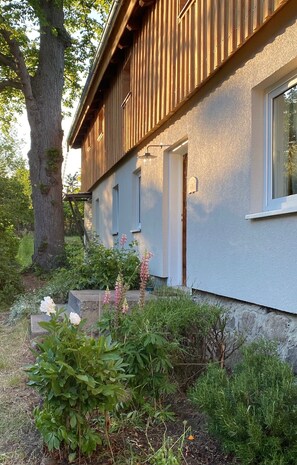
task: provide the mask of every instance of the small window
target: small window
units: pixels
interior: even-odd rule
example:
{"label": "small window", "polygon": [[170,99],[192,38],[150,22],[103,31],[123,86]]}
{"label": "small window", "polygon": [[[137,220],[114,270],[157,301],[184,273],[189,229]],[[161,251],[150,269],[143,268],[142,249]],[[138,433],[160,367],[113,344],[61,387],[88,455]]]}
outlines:
{"label": "small window", "polygon": [[95,231],[96,235],[100,236],[100,201],[98,197],[95,201]]}
{"label": "small window", "polygon": [[113,235],[117,235],[119,231],[119,185],[117,185],[113,187],[112,196],[112,233]]}
{"label": "small window", "polygon": [[286,82],[269,93],[267,99],[267,111],[268,117],[267,134],[267,210],[269,210],[289,208],[297,204],[297,76],[293,79]]}
{"label": "small window", "polygon": [[140,231],[141,229],[141,170],[138,170],[133,173],[133,203],[132,201],[133,209],[133,230],[136,231]]}

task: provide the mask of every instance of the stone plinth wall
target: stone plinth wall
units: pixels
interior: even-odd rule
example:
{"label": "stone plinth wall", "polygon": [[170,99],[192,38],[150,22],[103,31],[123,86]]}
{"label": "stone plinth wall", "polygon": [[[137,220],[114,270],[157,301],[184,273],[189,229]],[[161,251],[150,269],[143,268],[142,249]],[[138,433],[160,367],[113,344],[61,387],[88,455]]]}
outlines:
{"label": "stone plinth wall", "polygon": [[227,298],[193,290],[193,299],[198,303],[208,303],[212,305],[219,305],[227,310],[229,317],[227,327],[228,331],[240,333],[244,334],[248,343],[261,338],[277,341],[280,357],[292,365],[294,371],[297,375],[297,315],[282,312],[248,303],[237,301]]}

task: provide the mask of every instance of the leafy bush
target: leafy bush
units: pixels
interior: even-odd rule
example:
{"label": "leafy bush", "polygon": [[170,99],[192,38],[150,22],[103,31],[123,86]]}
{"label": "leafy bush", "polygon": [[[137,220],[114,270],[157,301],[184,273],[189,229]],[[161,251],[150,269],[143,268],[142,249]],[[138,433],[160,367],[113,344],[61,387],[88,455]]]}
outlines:
{"label": "leafy bush", "polygon": [[[111,335],[114,340],[119,342],[121,353],[127,364],[127,373],[133,375],[129,383],[133,390],[134,402],[138,404],[150,398],[156,401],[174,390],[177,381],[181,387],[185,387],[196,379],[199,373],[204,369],[207,362],[212,355],[208,346],[208,341],[212,341],[212,334],[222,320],[224,315],[221,308],[204,305],[198,305],[187,295],[183,294],[177,297],[162,299],[151,299],[141,308],[136,306],[128,313],[122,313],[121,306],[116,308],[111,312],[106,312],[99,324],[100,330]],[[222,344],[227,354],[228,348],[228,334],[223,332],[221,341],[218,337],[218,343]],[[219,352],[218,360],[221,360]]]}
{"label": "leafy bush", "polygon": [[163,395],[174,391],[175,387],[170,380],[170,374],[172,371],[172,366],[170,359],[173,351],[177,350],[177,345],[173,342],[169,342],[160,331],[157,330],[152,323],[146,317],[142,310],[135,306],[128,315],[122,313],[118,315],[114,312],[105,314],[99,324],[101,331],[111,334],[113,340],[118,342],[121,355],[126,364],[125,370],[127,375],[129,375],[128,384],[131,391],[132,400],[136,406],[145,404],[147,402],[153,401],[154,405],[160,400]]}
{"label": "leafy bush", "polygon": [[58,270],[54,276],[55,280],[67,281],[72,289],[103,289],[108,288],[113,289],[119,273],[123,275],[126,284],[131,288],[137,288],[139,280],[139,270],[140,262],[134,243],[130,244],[128,248],[121,246],[116,246],[108,248],[101,243],[95,240],[91,240],[88,244],[85,251],[80,244],[68,244],[66,248],[67,260],[66,268]]}
{"label": "leafy bush", "polygon": [[297,387],[291,367],[279,359],[275,347],[270,343],[262,341],[246,347],[243,352],[243,360],[236,368],[232,375],[228,376],[227,372],[216,365],[211,365],[204,376],[199,379],[195,387],[191,392],[190,397],[196,403],[209,415],[209,424],[211,431],[218,436],[227,450],[235,454],[240,460],[243,465],[251,464],[268,465],[292,465],[296,463],[297,451]]}
{"label": "leafy bush", "polygon": [[128,249],[123,246],[110,248],[107,248],[94,240],[89,243],[85,251],[80,242],[72,242],[66,245],[66,266],[55,271],[51,276],[45,286],[34,293],[27,294],[19,297],[11,308],[10,317],[11,322],[21,317],[36,313],[38,313],[39,303],[42,298],[49,295],[57,302],[64,303],[66,302],[69,290],[82,289],[102,289],[107,287],[114,288],[118,274],[122,272],[126,285],[132,288],[138,288],[140,262],[135,247],[135,243],[129,244]]}
{"label": "leafy bush", "polygon": [[207,304],[197,304],[188,294],[178,294],[174,297],[169,297],[149,300],[145,307],[145,314],[147,319],[155,324],[158,330],[165,334],[167,339],[175,341],[179,344],[180,350],[172,354],[171,361],[174,367],[175,375],[181,387],[185,389],[194,381],[210,360],[219,361],[223,366],[226,360],[243,343],[243,338],[235,333],[231,334],[227,331],[226,327],[228,316],[225,309],[220,307]]}
{"label": "leafy bush", "polygon": [[22,289],[19,267],[16,260],[19,240],[14,233],[11,227],[4,227],[0,223],[0,254],[1,258],[0,267],[0,309],[6,309],[13,301],[17,293],[19,293]]}
{"label": "leafy bush", "polygon": [[[111,343],[111,338],[102,336],[97,339],[86,336],[82,330],[80,320],[77,314],[70,314],[70,318],[61,315],[61,311],[54,314],[49,322],[40,323],[49,332],[43,342],[37,344],[36,362],[28,368],[29,384],[38,390],[42,398],[42,404],[36,408],[34,412],[36,423],[49,450],[59,449],[67,454],[70,462],[75,459],[77,452],[88,455],[102,443],[102,438],[95,426],[99,415],[105,416],[125,397],[123,363],[115,344]],[[47,314],[54,312],[52,305]]]}

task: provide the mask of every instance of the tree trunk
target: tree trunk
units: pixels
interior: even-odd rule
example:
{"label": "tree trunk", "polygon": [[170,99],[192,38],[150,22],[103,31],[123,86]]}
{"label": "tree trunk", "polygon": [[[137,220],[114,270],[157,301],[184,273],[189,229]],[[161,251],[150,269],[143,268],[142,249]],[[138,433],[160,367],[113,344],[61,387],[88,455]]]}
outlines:
{"label": "tree trunk", "polygon": [[32,195],[35,229],[33,262],[44,270],[50,270],[60,265],[63,258],[64,248],[64,235],[61,168],[63,159],[62,152],[62,145],[63,133],[61,123],[61,104],[64,79],[64,54],[66,46],[62,36],[64,30],[63,25],[64,20],[62,3],[54,0],[41,0],[40,5],[44,13],[44,17],[41,23],[39,66],[36,74],[31,80],[32,98],[26,98],[27,113],[31,131],[31,147],[28,154],[32,187]]}

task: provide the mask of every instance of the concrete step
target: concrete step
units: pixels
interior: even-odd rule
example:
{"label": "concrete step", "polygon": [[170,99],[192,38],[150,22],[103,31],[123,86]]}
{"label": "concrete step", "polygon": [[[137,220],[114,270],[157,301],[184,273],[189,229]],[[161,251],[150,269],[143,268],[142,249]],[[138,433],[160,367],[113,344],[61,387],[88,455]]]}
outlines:
{"label": "concrete step", "polygon": [[[30,320],[30,330],[31,338],[34,338],[38,336],[41,336],[47,333],[47,330],[43,328],[38,324],[41,322],[45,322],[50,321],[50,316],[47,315],[43,313],[39,313],[41,314],[37,314],[31,315]],[[70,311],[66,303],[62,305],[59,304],[55,306],[59,309],[64,308],[66,313],[69,314],[71,310]]]}
{"label": "concrete step", "polygon": [[[87,320],[87,324],[86,327],[88,328],[97,322],[101,318],[103,311],[103,302],[105,291],[99,290],[70,290],[68,298],[68,304],[61,305],[57,305],[58,308],[64,307],[67,313],[74,312],[79,314],[83,318]],[[31,315],[31,338],[46,334],[46,330],[40,327],[39,323],[43,321],[49,321],[50,317],[44,314],[39,314],[35,315]],[[137,304],[139,300],[139,290],[131,290],[126,293],[127,302],[130,308]],[[147,300],[156,297],[146,291],[145,298]],[[111,289],[111,302],[114,302],[114,297],[115,291]]]}
{"label": "concrete step", "polygon": [[[70,290],[68,298],[68,306],[69,310],[77,313],[83,318],[87,320],[89,326],[97,322],[101,317],[104,310],[103,306],[103,302],[105,294],[105,290]],[[139,290],[129,290],[126,294],[127,302],[130,308],[137,304],[139,300]],[[111,298],[111,303],[114,302],[115,290],[110,290]],[[151,299],[153,296],[148,292],[146,292],[145,297],[146,300]]]}

